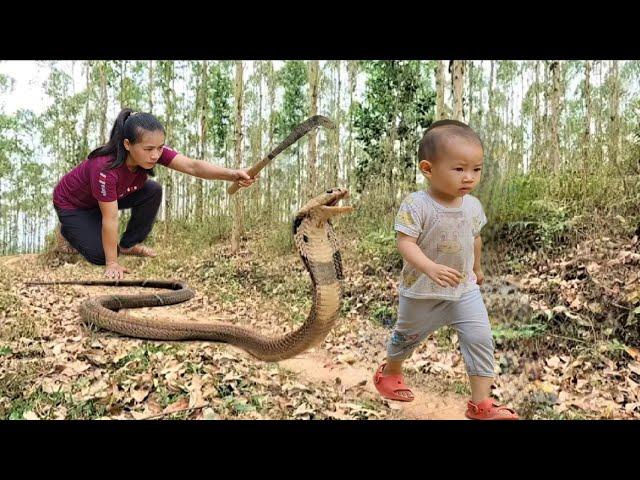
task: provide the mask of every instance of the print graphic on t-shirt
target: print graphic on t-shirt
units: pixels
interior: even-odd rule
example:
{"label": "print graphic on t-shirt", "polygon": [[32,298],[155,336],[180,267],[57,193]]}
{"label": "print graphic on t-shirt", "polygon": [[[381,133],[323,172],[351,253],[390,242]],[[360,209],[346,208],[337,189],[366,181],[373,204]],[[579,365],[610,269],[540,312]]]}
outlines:
{"label": "print graphic on t-shirt", "polygon": [[130,192],[135,191],[137,190],[137,186],[133,185],[135,186],[128,187],[126,190],[126,191],[119,195],[119,198],[122,198],[125,194],[129,194]]}
{"label": "print graphic on t-shirt", "polygon": [[408,211],[400,211],[397,215],[396,219],[396,223],[398,223],[402,225],[405,225],[412,228],[416,228],[415,223],[411,215]]}
{"label": "print graphic on t-shirt", "polygon": [[434,232],[437,239],[438,239],[436,247],[437,255],[436,263],[448,266],[460,272],[463,278],[463,283],[466,279],[465,262],[460,236],[464,231],[464,220],[462,212],[454,214],[450,213],[444,215],[437,227],[438,231]]}
{"label": "print graphic on t-shirt", "polygon": [[103,179],[106,179],[106,175],[104,173],[100,172],[99,174],[100,178],[98,181],[100,185],[100,190],[102,195],[106,197],[107,196],[106,187],[106,181]]}
{"label": "print graphic on t-shirt", "polygon": [[403,284],[408,288],[412,286],[419,277],[418,272],[407,263],[403,268],[402,274],[403,276]]}

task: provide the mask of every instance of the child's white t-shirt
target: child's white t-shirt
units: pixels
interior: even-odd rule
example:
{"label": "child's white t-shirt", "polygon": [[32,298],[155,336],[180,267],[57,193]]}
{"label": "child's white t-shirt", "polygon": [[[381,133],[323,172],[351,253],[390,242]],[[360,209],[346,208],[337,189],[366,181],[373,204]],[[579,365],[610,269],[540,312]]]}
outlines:
{"label": "child's white t-shirt", "polygon": [[461,206],[456,208],[445,207],[436,201],[426,190],[410,193],[402,202],[395,220],[395,230],[417,239],[417,244],[428,258],[438,264],[442,264],[455,269],[462,274],[463,279],[457,287],[441,287],[425,274],[418,271],[405,260],[399,284],[399,295],[421,299],[430,298],[435,299],[458,300],[462,294],[479,288],[476,282],[477,278],[473,272],[474,256],[474,239],[480,232],[487,220],[480,201],[475,197],[468,194],[463,197]]}

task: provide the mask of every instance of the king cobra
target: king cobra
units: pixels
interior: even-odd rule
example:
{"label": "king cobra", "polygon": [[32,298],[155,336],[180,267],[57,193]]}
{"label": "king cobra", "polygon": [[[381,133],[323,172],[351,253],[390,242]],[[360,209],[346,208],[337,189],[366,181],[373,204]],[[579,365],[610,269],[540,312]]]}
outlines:
{"label": "king cobra", "polygon": [[111,295],[89,298],[80,305],[80,315],[84,323],[93,325],[128,336],[159,340],[205,340],[229,343],[243,349],[258,359],[265,361],[277,361],[292,357],[322,342],[339,318],[341,304],[343,275],[341,257],[336,236],[331,221],[331,217],[351,211],[352,206],[338,206],[339,202],[348,196],[348,190],[341,188],[334,188],[312,199],[299,210],[293,222],[294,244],[311,278],[313,289],[313,303],[306,321],[300,328],[277,338],[270,338],[243,326],[225,323],[184,321],[174,322],[169,320],[136,318],[118,311],[122,309],[163,306],[181,303],[192,298],[196,294],[181,281],[155,280],[68,281],[54,282],[30,282],[26,285],[65,284],[117,286],[134,286],[171,289],[168,293],[140,295]]}

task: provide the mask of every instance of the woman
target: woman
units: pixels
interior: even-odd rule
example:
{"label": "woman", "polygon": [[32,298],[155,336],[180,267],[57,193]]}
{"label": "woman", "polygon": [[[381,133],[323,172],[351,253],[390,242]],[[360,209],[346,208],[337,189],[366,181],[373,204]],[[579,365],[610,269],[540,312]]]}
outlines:
{"label": "woman", "polygon": [[[249,176],[245,170],[228,169],[200,160],[191,159],[165,146],[165,129],[152,114],[123,109],[115,121],[108,143],[92,151],[83,162],[61,178],[53,191],[53,203],[61,224],[57,234],[59,248],[63,251],[80,253],[90,262],[97,265],[105,265],[105,277],[121,280],[129,270],[118,263],[118,254],[155,257],[156,253],[151,249],[141,244],[150,233],[162,199],[162,187],[157,182],[148,179],[148,175],[154,175],[153,168],[158,163],[174,170],[207,180],[215,179],[239,182],[241,187],[248,187],[257,180]],[[131,208],[131,217],[124,233],[118,243],[118,210]]]}

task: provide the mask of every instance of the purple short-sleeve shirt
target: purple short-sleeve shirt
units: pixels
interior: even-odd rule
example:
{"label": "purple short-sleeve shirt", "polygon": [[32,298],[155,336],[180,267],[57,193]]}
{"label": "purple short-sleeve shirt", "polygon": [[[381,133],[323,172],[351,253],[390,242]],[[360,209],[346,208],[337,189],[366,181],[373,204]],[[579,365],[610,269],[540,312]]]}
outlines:
{"label": "purple short-sleeve shirt", "polygon": [[[98,207],[98,201],[109,202],[118,200],[139,190],[144,184],[147,179],[148,175],[143,169],[139,168],[132,173],[124,163],[116,169],[107,170],[107,165],[113,160],[113,156],[101,156],[85,160],[80,164],[62,177],[54,189],[53,194],[53,202],[56,207],[63,210],[90,209]],[[169,165],[178,152],[165,146],[158,162],[165,166]]]}

